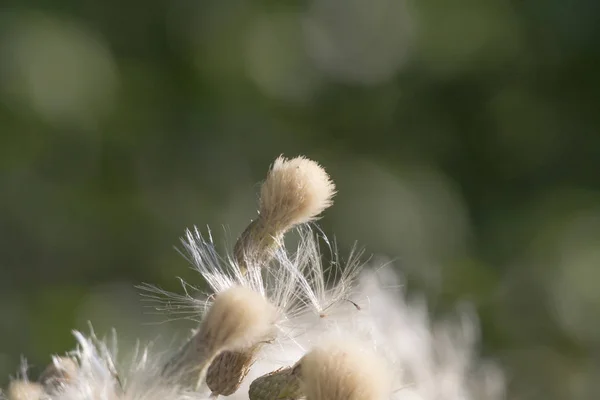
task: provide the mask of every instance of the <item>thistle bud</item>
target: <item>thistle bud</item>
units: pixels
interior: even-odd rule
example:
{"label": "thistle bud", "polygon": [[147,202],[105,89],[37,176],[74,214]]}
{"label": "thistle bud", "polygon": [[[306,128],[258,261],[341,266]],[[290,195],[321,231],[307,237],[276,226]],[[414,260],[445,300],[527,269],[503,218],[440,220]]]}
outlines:
{"label": "thistle bud", "polygon": [[390,383],[388,371],[383,360],[370,351],[361,348],[361,344],[350,341],[333,341],[321,346],[317,347],[304,356],[300,362],[302,372],[301,383],[301,388],[307,400],[382,400],[389,397],[390,391]]}
{"label": "thistle bud", "polygon": [[226,350],[235,350],[247,347],[268,338],[272,331],[276,315],[275,309],[263,296],[245,287],[237,286],[218,294],[212,306],[203,320],[197,332],[165,367],[163,373],[169,376],[175,376],[183,385],[192,385],[197,388],[201,385],[208,367],[217,355]]}
{"label": "thistle bud", "polygon": [[271,258],[273,249],[277,246],[284,234],[295,226],[315,219],[327,208],[332,205],[332,198],[335,193],[335,186],[326,172],[319,164],[304,157],[298,157],[291,159],[287,159],[281,156],[275,160],[261,188],[259,213],[259,217],[251,223],[241,236],[235,246],[234,253],[237,261],[242,265],[251,264],[265,266]]}

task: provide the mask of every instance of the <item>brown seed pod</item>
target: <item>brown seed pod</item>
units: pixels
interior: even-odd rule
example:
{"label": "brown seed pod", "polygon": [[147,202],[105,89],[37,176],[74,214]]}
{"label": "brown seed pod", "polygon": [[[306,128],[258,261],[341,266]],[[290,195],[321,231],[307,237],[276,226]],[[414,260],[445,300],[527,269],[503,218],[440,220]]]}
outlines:
{"label": "brown seed pod", "polygon": [[249,400],[296,400],[303,397],[299,377],[299,367],[288,367],[282,368],[262,376],[254,380],[251,384],[249,390]]}
{"label": "brown seed pod", "polygon": [[206,382],[213,395],[219,395],[228,396],[236,392],[249,372],[256,359],[256,357],[261,345],[255,345],[246,350],[234,351],[226,351],[220,354],[213,362],[207,371]]}

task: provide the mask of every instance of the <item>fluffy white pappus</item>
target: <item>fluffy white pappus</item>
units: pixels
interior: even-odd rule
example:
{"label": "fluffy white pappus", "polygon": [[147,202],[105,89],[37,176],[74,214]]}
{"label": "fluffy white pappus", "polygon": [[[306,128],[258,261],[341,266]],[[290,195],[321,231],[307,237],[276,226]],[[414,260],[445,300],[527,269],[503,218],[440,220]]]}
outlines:
{"label": "fluffy white pappus", "polygon": [[162,366],[162,356],[158,354],[151,354],[149,347],[144,348],[138,347],[135,352],[130,362],[122,364],[117,362],[117,356],[116,335],[111,341],[97,339],[93,333],[88,338],[76,330],[74,334],[78,344],[78,348],[70,354],[77,360],[78,370],[65,385],[56,390],[48,392],[44,398],[48,400],[136,400],[140,399],[149,400],[206,400],[205,396],[189,391],[163,379],[160,373]]}
{"label": "fluffy white pappus", "polygon": [[[183,294],[168,292],[151,285],[140,286],[146,300],[152,301],[155,309],[166,314],[169,319],[186,318],[200,322],[213,303],[216,295],[233,287],[240,286],[248,288],[260,294],[277,309],[279,318],[275,325],[285,337],[297,335],[324,319],[332,320],[336,317],[345,318],[347,312],[355,312],[359,306],[351,300],[353,287],[362,267],[360,260],[361,252],[352,252],[345,264],[341,261],[335,245],[330,243],[324,234],[306,225],[297,229],[299,240],[298,245],[293,252],[288,251],[282,246],[275,251],[272,265],[268,268],[253,268],[243,269],[231,255],[224,257],[218,253],[209,230],[208,240],[204,238],[197,229],[187,232],[182,242],[185,250],[184,255],[209,286],[209,290],[203,290],[182,280]],[[319,244],[324,243],[329,252],[328,257],[329,261],[324,261]]]}
{"label": "fluffy white pappus", "polygon": [[246,270],[239,265],[231,255],[221,256],[216,249],[210,229],[206,239],[196,227],[193,231],[187,229],[185,238],[181,239],[184,249],[181,253],[190,263],[208,285],[208,290],[204,290],[199,287],[181,280],[183,294],[176,293],[163,290],[153,285],[145,284],[137,287],[143,291],[142,295],[156,310],[165,314],[171,319],[189,319],[199,323],[213,304],[215,296],[233,287],[241,286],[250,289],[264,297],[267,301],[278,309],[281,316],[298,302],[295,291],[294,273],[288,269],[274,268],[250,268]]}
{"label": "fluffy white pappus", "polygon": [[332,204],[332,199],[335,193],[335,186],[326,171],[316,162],[301,156],[290,159],[280,156],[274,162],[261,188],[259,217],[268,221],[268,225],[276,227],[276,231],[289,229],[293,226],[314,220],[320,214]]}
{"label": "fluffy white pappus", "polygon": [[307,400],[383,400],[389,398],[391,393],[391,372],[383,358],[382,358],[366,344],[345,335],[343,336],[329,338],[309,351],[299,362],[301,386]]}
{"label": "fluffy white pappus", "polygon": [[492,362],[481,359],[477,351],[479,337],[478,322],[474,312],[466,308],[458,308],[457,316],[437,321],[432,320],[424,301],[408,301],[403,293],[385,288],[390,286],[399,287],[399,277],[388,268],[377,271],[366,271],[361,277],[359,291],[369,299],[369,304],[355,321],[358,329],[369,334],[376,343],[378,348],[395,367],[394,386],[395,390],[392,399],[399,400],[502,400],[505,396],[505,387],[503,375],[499,367]]}
{"label": "fluffy white pappus", "polygon": [[[363,252],[353,249],[344,262],[340,256],[335,241],[331,242],[322,231],[315,227],[305,225],[297,229],[299,241],[294,252],[280,251],[275,256],[278,265],[282,268],[290,271],[295,275],[296,287],[296,296],[301,302],[288,315],[288,327],[293,329],[299,334],[316,329],[317,331],[327,329],[326,325],[337,325],[340,321],[351,320],[361,309],[360,303],[365,302],[355,290],[357,279],[364,265],[361,259]],[[325,254],[322,253],[322,246],[325,250]]]}
{"label": "fluffy white pappus", "polygon": [[319,325],[307,331],[296,341],[283,343],[279,346],[270,348],[269,355],[264,357],[255,365],[251,380],[282,367],[292,366],[305,355],[307,350],[317,345],[318,349],[328,345],[322,342],[323,336],[336,335],[342,343],[345,337],[351,336],[385,361],[385,367],[391,378],[391,391],[386,398],[393,400],[501,400],[505,398],[505,385],[502,371],[495,363],[481,358],[478,352],[479,329],[475,313],[466,307],[458,308],[455,316],[433,321],[424,301],[408,301],[404,293],[397,289],[402,287],[400,277],[388,267],[377,270],[369,269],[361,274],[354,298],[363,299],[360,311],[342,318],[333,318],[331,323]]}

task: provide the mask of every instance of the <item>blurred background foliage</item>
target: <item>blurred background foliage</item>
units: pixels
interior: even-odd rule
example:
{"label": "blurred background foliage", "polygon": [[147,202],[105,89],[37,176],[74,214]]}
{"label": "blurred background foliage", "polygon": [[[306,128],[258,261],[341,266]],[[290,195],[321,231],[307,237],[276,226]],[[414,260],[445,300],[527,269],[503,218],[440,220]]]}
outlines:
{"label": "blurred background foliage", "polygon": [[249,1],[147,0],[143,2],[3,0],[0,14],[0,385],[16,370],[22,353],[37,371],[49,362],[49,354],[66,352],[74,343],[70,329],[85,329],[89,319],[100,334],[115,326],[124,343],[182,333],[177,324],[160,324],[140,300],[134,285],[145,281],[178,291],[177,275],[202,284],[173,248],[186,227],[211,225],[218,240],[235,238],[255,214],[258,183],[277,154],[304,154],[323,163],[339,186],[336,204],[321,222],[326,233],[337,237],[343,254],[356,241],[370,253],[388,256],[408,279],[410,292],[426,294],[433,311],[443,316],[463,300],[473,303],[481,316],[483,353],[501,362],[507,373],[511,399],[594,399],[600,392],[600,146],[599,83],[600,3],[594,0],[418,0],[357,0]]}

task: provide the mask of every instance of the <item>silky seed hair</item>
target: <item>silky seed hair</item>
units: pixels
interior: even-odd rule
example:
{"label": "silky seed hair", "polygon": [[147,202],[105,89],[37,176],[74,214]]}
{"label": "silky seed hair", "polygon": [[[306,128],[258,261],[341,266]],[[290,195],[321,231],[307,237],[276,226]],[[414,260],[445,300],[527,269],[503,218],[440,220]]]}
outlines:
{"label": "silky seed hair", "polygon": [[[297,277],[297,295],[301,300],[304,306],[295,310],[293,317],[298,318],[306,314],[311,314],[323,318],[336,314],[335,308],[342,304],[350,307],[352,311],[360,310],[360,305],[350,299],[356,299],[354,287],[365,264],[360,260],[363,254],[362,250],[352,249],[346,259],[342,260],[335,241],[331,242],[323,232],[316,226],[305,225],[298,228],[298,244],[295,252],[279,252],[276,257],[278,265],[295,273]],[[326,248],[326,254],[322,254],[321,247]]]}
{"label": "silky seed hair", "polygon": [[93,332],[87,336],[75,330],[74,335],[78,344],[77,349],[72,352],[68,353],[66,357],[76,360],[78,367],[77,374],[55,390],[43,394],[43,400],[170,400],[206,400],[206,396],[187,389],[162,377],[160,373],[164,354],[153,352],[151,346],[136,346],[130,359],[125,362],[118,362],[118,354],[117,337],[113,334],[109,339],[98,339]]}
{"label": "silky seed hair", "polygon": [[206,290],[181,280],[183,294],[168,292],[153,285],[145,284],[138,287],[142,290],[142,296],[157,310],[165,314],[170,319],[184,318],[200,322],[212,303],[216,295],[234,286],[241,286],[249,288],[260,294],[276,307],[284,312],[293,306],[297,300],[295,284],[293,271],[281,268],[266,269],[258,268],[243,269],[231,256],[221,256],[217,250],[211,232],[205,238],[197,228],[186,231],[185,237],[181,241],[184,248],[181,252],[210,288]]}
{"label": "silky seed hair", "polygon": [[[160,302],[159,307],[172,318],[185,314],[198,321],[211,306],[215,294],[235,285],[250,287],[263,294],[280,312],[276,326],[279,332],[274,340],[292,343],[303,348],[301,336],[310,330],[316,330],[324,319],[332,323],[359,311],[359,305],[351,299],[353,283],[362,266],[357,256],[353,253],[345,264],[340,260],[336,249],[318,229],[305,226],[297,229],[299,241],[295,252],[289,252],[283,247],[278,248],[274,255],[274,264],[268,268],[253,267],[243,271],[232,257],[223,258],[217,253],[211,236],[206,241],[197,230],[188,232],[184,243],[189,259],[212,288],[212,292],[204,292],[184,282],[185,295],[173,295],[153,287],[144,287],[150,290],[148,297]],[[252,354],[245,354],[239,350],[235,356],[226,352],[216,358],[207,371],[207,384],[214,394],[229,395],[241,385],[262,346],[252,346]],[[324,261],[320,250],[319,241],[325,243],[330,252],[328,262]],[[215,371],[229,371],[230,381]],[[218,364],[227,361],[227,366]],[[233,365],[239,366],[236,373]],[[245,359],[245,364],[238,360]]]}
{"label": "silky seed hair", "polygon": [[[337,323],[359,311],[359,303],[352,294],[353,284],[362,267],[356,252],[344,263],[338,255],[335,245],[328,241],[325,235],[317,229],[308,225],[297,229],[298,245],[293,253],[280,246],[275,253],[273,265],[268,268],[253,267],[243,272],[233,258],[220,256],[216,250],[211,236],[206,241],[197,230],[188,232],[184,244],[189,258],[213,290],[204,292],[184,282],[185,295],[173,295],[152,287],[149,296],[161,302],[158,306],[173,319],[184,314],[200,322],[218,293],[234,285],[250,287],[263,294],[280,312],[276,323],[277,331],[274,341],[282,346],[291,346],[303,349],[310,344],[302,337],[308,332],[321,330],[324,323]],[[227,351],[215,358],[206,373],[206,384],[214,394],[229,395],[239,388],[265,343],[260,343],[251,347],[251,354],[244,351],[236,351],[234,355]],[[330,253],[323,257],[319,242],[323,243]]]}
{"label": "silky seed hair", "polygon": [[[292,250],[280,246],[274,254],[271,268],[252,267],[245,272],[231,256],[222,256],[218,253],[210,231],[206,238],[196,229],[188,231],[182,240],[185,257],[208,285],[209,291],[181,280],[183,293],[173,293],[149,284],[141,285],[143,299],[169,320],[188,319],[199,323],[210,307],[217,294],[234,286],[248,287],[261,294],[280,311],[276,325],[280,333],[276,340],[288,340],[287,333],[304,329],[322,319],[336,319],[350,317],[365,305],[366,299],[355,293],[355,283],[365,264],[361,261],[362,251],[353,250],[343,259],[339,254],[336,244],[332,242],[316,226],[304,225],[295,230],[298,245]],[[320,250],[326,248],[325,254]]]}

